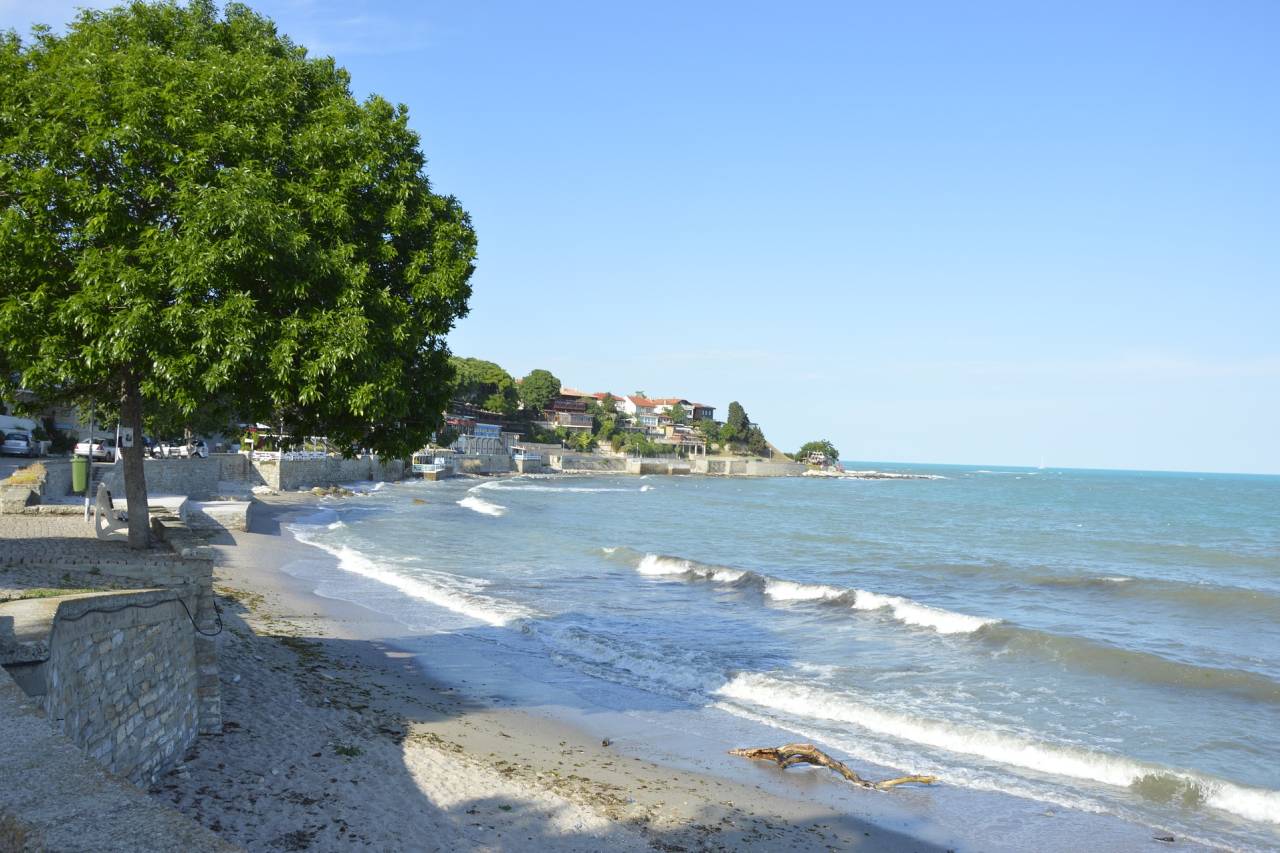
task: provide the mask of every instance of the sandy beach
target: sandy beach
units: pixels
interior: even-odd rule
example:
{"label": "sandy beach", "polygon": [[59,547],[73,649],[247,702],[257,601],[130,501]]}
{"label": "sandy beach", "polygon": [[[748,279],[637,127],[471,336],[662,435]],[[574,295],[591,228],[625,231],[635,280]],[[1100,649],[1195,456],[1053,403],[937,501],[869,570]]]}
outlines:
{"label": "sandy beach", "polygon": [[[478,702],[432,673],[450,671],[450,661],[420,659],[396,646],[406,627],[360,606],[315,595],[306,583],[281,570],[293,560],[325,557],[322,553],[294,540],[282,524],[316,505],[312,496],[273,496],[255,509],[249,532],[222,535],[213,543],[221,553],[217,582],[226,621],[220,648],[225,723],[222,737],[202,738],[181,764],[151,788],[152,794],[248,850],[718,850],[935,850],[941,847],[808,801],[775,796],[752,784],[666,767],[621,752],[592,733],[520,709]],[[742,774],[782,772],[751,765]]]}

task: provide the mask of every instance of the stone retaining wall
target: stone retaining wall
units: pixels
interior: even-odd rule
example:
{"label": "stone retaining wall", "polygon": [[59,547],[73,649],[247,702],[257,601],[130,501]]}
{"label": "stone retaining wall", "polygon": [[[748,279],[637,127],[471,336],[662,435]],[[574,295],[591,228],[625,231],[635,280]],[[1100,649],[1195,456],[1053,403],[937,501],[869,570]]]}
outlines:
{"label": "stone retaining wall", "polygon": [[178,761],[199,733],[199,679],[194,627],[175,591],[161,590],[107,593],[61,602],[54,620],[45,672],[44,707],[54,725],[101,765],[137,784],[147,784]]}
{"label": "stone retaining wall", "polygon": [[57,851],[127,850],[131,853],[154,853],[190,850],[217,853],[239,850],[189,818],[149,797],[146,793],[101,768],[53,728],[34,702],[0,669],[0,779],[0,814],[13,814],[30,834],[28,849]]}

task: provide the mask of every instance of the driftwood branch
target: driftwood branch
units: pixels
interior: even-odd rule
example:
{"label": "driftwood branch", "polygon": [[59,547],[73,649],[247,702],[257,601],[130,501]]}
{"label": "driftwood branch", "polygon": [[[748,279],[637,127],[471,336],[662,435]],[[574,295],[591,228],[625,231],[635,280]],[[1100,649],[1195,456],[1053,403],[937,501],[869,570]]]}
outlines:
{"label": "driftwood branch", "polygon": [[784,769],[800,764],[808,764],[826,767],[838,773],[850,782],[863,788],[884,791],[903,784],[932,784],[937,781],[936,777],[927,775],[911,775],[875,782],[863,778],[840,761],[833,758],[810,744],[793,743],[777,747],[745,748],[731,749],[729,754],[743,757],[754,760],[772,760]]}

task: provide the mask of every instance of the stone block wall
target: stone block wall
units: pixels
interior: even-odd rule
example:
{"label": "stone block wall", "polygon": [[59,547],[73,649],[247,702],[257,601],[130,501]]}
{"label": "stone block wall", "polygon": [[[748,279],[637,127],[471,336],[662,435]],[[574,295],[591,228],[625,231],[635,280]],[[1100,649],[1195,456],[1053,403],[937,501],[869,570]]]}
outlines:
{"label": "stone block wall", "polygon": [[551,468],[564,471],[599,471],[626,472],[627,458],[619,456],[604,456],[589,454],[581,454],[565,453],[561,455],[548,457],[548,462]]}
{"label": "stone block wall", "polygon": [[307,459],[255,460],[251,463],[263,483],[277,491],[286,491],[366,480],[397,481],[405,476],[405,463],[401,460],[381,460],[375,456],[362,456],[354,459],[331,457],[320,459]]}
{"label": "stone block wall", "polygon": [[43,491],[43,495],[47,498],[61,498],[71,494],[72,478],[70,460],[58,459],[44,459],[43,462],[47,472]]}
{"label": "stone block wall", "polygon": [[146,784],[178,761],[200,731],[199,667],[194,628],[174,590],[108,593],[65,601],[58,608],[50,638],[50,655],[46,665],[44,707],[55,727],[73,740],[101,765],[135,783]]}

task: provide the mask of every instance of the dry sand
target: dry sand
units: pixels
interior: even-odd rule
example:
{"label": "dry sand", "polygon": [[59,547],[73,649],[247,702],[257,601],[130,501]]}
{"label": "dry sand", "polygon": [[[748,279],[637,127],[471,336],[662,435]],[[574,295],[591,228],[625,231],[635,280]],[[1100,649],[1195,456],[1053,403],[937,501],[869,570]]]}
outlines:
{"label": "dry sand", "polygon": [[518,710],[477,704],[431,676],[431,661],[424,665],[385,640],[403,635],[406,628],[358,605],[322,598],[279,568],[311,548],[295,542],[280,522],[315,503],[313,498],[277,497],[256,508],[251,532],[222,536],[217,588],[222,597],[226,628],[220,638],[224,734],[201,739],[182,764],[152,787],[152,793],[237,844],[252,850],[784,850],[935,850],[940,848],[811,803],[777,797],[751,785],[679,770],[623,755],[582,730]]}

